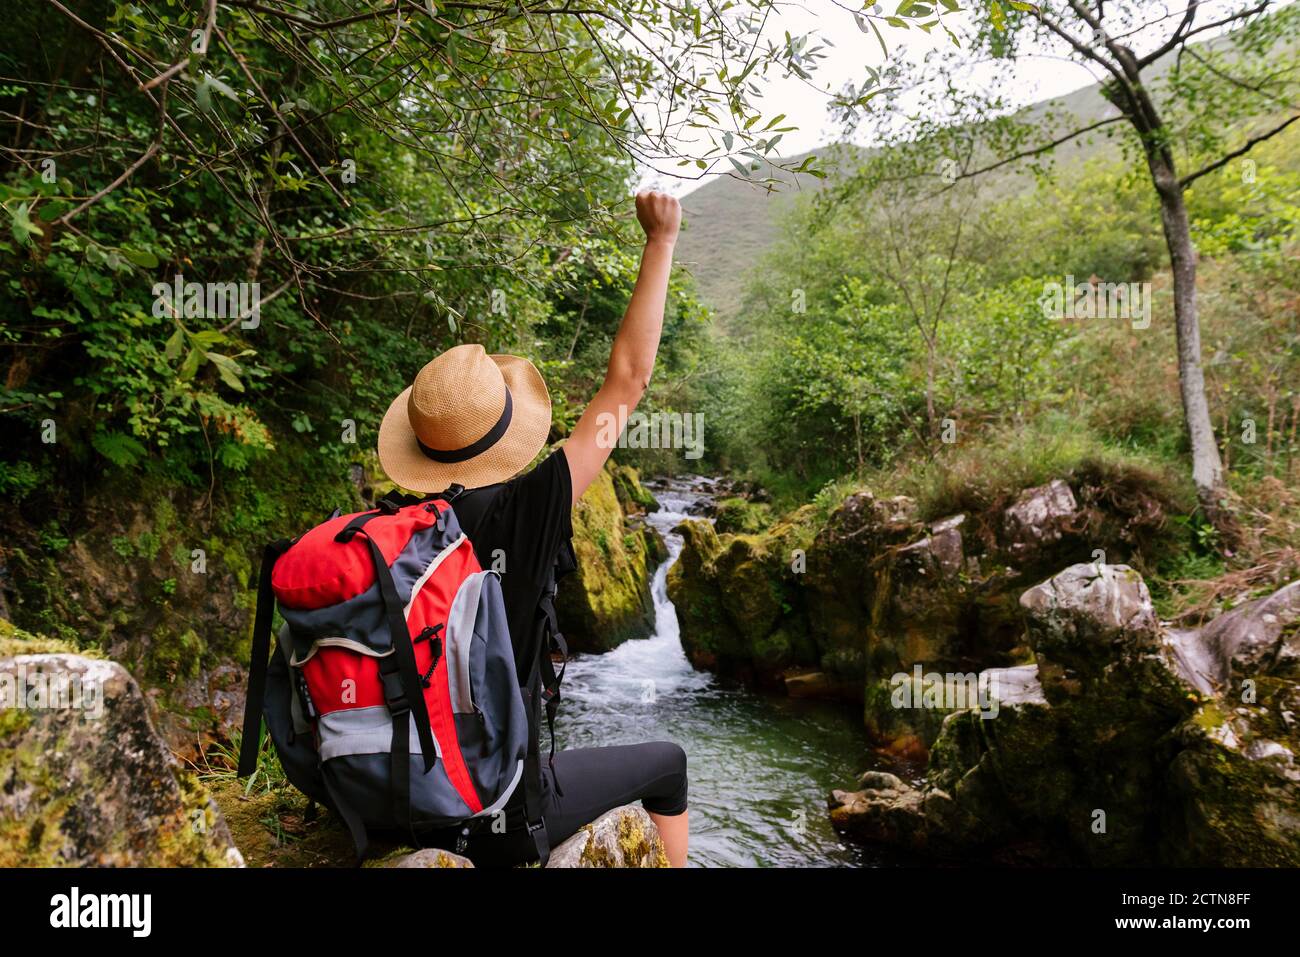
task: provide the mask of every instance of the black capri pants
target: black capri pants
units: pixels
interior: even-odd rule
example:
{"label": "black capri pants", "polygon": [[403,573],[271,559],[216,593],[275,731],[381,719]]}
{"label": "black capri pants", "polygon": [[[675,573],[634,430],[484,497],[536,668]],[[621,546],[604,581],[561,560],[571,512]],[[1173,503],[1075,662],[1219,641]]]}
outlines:
{"label": "black capri pants", "polygon": [[[687,781],[686,754],[680,746],[669,742],[654,742],[630,745],[566,750],[554,754],[553,770],[545,760],[542,764],[542,808],[549,842],[552,849],[609,810],[639,800],[647,811],[666,816],[680,815],[687,809]],[[536,860],[535,844],[524,829],[515,829],[504,834],[481,833],[470,836],[466,854],[478,867],[509,866]]]}

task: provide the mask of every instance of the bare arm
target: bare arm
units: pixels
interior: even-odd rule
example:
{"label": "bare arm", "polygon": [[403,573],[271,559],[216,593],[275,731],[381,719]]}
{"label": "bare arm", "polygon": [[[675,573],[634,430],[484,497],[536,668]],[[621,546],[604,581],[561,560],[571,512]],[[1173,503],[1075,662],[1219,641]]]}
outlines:
{"label": "bare arm", "polygon": [[614,340],[603,384],[589,403],[565,445],[575,504],[603,467],[632,410],[638,404],[650,382],[660,338],[673,252],[680,223],[680,204],[670,195],[651,191],[636,195],[637,217],[647,236],[637,280],[627,310]]}

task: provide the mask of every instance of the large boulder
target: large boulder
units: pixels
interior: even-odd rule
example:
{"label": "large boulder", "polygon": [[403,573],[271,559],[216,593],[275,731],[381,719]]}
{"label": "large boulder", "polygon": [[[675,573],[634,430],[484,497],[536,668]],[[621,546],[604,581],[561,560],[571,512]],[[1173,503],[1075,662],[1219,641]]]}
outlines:
{"label": "large boulder", "polygon": [[1296,866],[1300,861],[1300,687],[1297,661],[1300,656],[1297,624],[1300,620],[1300,582],[1295,582],[1268,596],[1241,605],[1221,615],[1198,631],[1179,632],[1175,640],[1181,659],[1203,684],[1211,684],[1221,693],[1206,701],[1176,732],[1183,749],[1169,766],[1166,779],[1176,807],[1166,832],[1165,857],[1176,863],[1203,866]]}
{"label": "large boulder", "polygon": [[219,810],[193,775],[181,770],[154,730],[144,696],[130,674],[115,662],[66,653],[42,653],[0,658],[0,866],[241,866],[243,862]]}
{"label": "large boulder", "polygon": [[658,830],[647,812],[638,805],[626,805],[610,811],[583,827],[575,834],[552,851],[547,868],[657,868],[670,866]]}
{"label": "large boulder", "polygon": [[561,581],[557,598],[557,609],[562,629],[571,650],[593,652],[610,650],[628,639],[647,637],[653,628],[653,602],[649,591],[655,563],[656,544],[641,528],[630,523],[623,504],[644,512],[639,495],[648,495],[640,485],[633,470],[621,469],[610,462],[596,477],[573,509],[573,544],[578,560],[578,570]]}
{"label": "large boulder", "polygon": [[474,868],[473,863],[467,858],[450,851],[434,848],[425,848],[409,853],[405,853],[385,862],[383,866],[391,868],[408,869],[459,869]]}
{"label": "large boulder", "polygon": [[[875,772],[863,774],[857,791],[833,790],[828,801],[832,825],[858,840],[891,845],[934,857],[956,857],[979,850],[1010,859],[1034,859],[1042,854],[1035,841],[1037,828],[1021,826],[1020,820],[1032,820],[1035,804],[1054,802],[1069,790],[1058,765],[1048,770],[1035,762],[1034,743],[1054,734],[1053,718],[1037,680],[1035,665],[1006,669],[989,669],[978,677],[992,699],[982,710],[952,709],[937,711],[942,727],[929,758],[929,772],[921,786],[913,786],[892,775]],[[1001,781],[1025,774],[1035,776],[1035,784],[1009,796]]]}
{"label": "large boulder", "polygon": [[1245,677],[1263,672],[1271,675],[1300,678],[1300,582],[1295,582],[1268,596],[1244,603],[1212,620],[1201,632],[1201,640],[1212,657],[1214,680],[1224,685],[1231,683],[1239,686]]}
{"label": "large boulder", "polygon": [[1014,558],[1022,559],[1043,551],[1063,539],[1079,515],[1079,507],[1070,485],[1057,478],[1045,485],[1024,490],[1002,516],[1003,545]]}
{"label": "large boulder", "polygon": [[1159,625],[1148,589],[1139,573],[1123,565],[1076,564],[1022,594],[1020,604],[1026,611],[1030,640],[1051,699],[1053,692],[1067,693],[1083,681],[1099,680],[1126,656],[1150,654],[1161,645]]}
{"label": "large boulder", "polygon": [[683,547],[667,578],[667,591],[679,615],[683,648],[694,666],[770,688],[782,687],[787,672],[819,663],[818,651],[809,636],[798,593],[801,567],[794,555],[807,533],[806,512],[798,512],[759,535],[718,535],[709,521],[689,518],[674,530],[683,537]]}

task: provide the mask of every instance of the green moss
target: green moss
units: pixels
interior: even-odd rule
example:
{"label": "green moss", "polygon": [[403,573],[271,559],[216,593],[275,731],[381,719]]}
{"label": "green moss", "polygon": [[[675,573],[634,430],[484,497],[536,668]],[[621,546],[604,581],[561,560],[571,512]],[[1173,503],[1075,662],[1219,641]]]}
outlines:
{"label": "green moss", "polygon": [[[279,788],[247,794],[239,781],[230,778],[208,781],[213,797],[222,812],[236,845],[250,867],[351,867],[355,860],[355,853],[347,829],[334,815],[323,809],[311,820],[307,814],[308,800],[291,788]],[[386,845],[381,843],[376,850],[375,861],[380,863],[409,852],[411,848],[400,844]]]}
{"label": "green moss", "polygon": [[23,733],[31,724],[33,720],[33,714],[25,708],[6,707],[0,709],[0,740],[7,739]]}
{"label": "green moss", "polygon": [[[1170,782],[1182,805],[1181,815],[1171,817],[1164,851],[1175,863],[1208,866],[1300,866],[1300,794],[1286,774],[1284,758],[1247,757],[1250,748],[1261,741],[1277,742],[1293,754],[1300,753],[1300,730],[1281,715],[1300,706],[1300,693],[1293,682],[1271,676],[1257,679],[1258,702],[1252,706],[1242,706],[1230,713],[1218,702],[1205,702],[1186,724],[1181,740],[1189,746],[1177,756],[1170,767]],[[1182,827],[1191,827],[1190,836]]]}
{"label": "green moss", "polygon": [[621,813],[618,819],[615,837],[615,850],[595,841],[593,825],[587,824],[582,829],[589,836],[580,858],[581,866],[597,868],[634,867],[666,868],[670,866],[662,843],[657,834],[649,835],[636,815],[629,813]]}
{"label": "green moss", "polygon": [[161,867],[224,867],[233,864],[226,856],[223,822],[209,793],[196,774],[188,770],[176,770],[176,779],[182,798],[182,809],[160,829],[156,853],[142,865]]}
{"label": "green moss", "polygon": [[1214,731],[1219,729],[1227,722],[1227,717],[1215,702],[1208,702],[1196,712],[1192,719],[1196,725],[1206,731]]}
{"label": "green moss", "polygon": [[33,724],[30,720],[22,723],[14,722],[7,730],[0,752],[0,779],[24,783],[32,795],[23,814],[8,814],[0,819],[0,867],[57,867],[68,865],[62,854],[65,842],[60,825],[72,806],[72,799],[53,772],[51,763],[46,760],[46,747],[34,737],[23,734]]}
{"label": "green moss", "polygon": [[179,679],[196,677],[200,671],[205,648],[202,640],[194,630],[174,631],[165,623],[158,626],[153,634],[146,663],[147,673],[153,678],[169,682]]}
{"label": "green moss", "polygon": [[602,652],[616,646],[626,639],[648,636],[654,616],[649,590],[652,567],[646,537],[630,530],[614,484],[615,467],[608,463],[584,494],[573,510],[573,546],[578,559],[578,571],[562,580],[556,606],[571,649]]}
{"label": "green moss", "polygon": [[772,524],[773,516],[771,505],[763,503],[752,503],[741,497],[732,497],[719,500],[716,504],[715,513],[715,524],[719,533],[754,533],[762,531]]}
{"label": "green moss", "polygon": [[80,654],[90,657],[102,658],[103,654],[96,649],[80,649],[67,641],[49,638],[40,634],[35,634],[22,629],[7,620],[0,619],[0,658],[19,655],[61,653]]}
{"label": "green moss", "polygon": [[640,511],[657,511],[660,505],[648,490],[641,483],[638,471],[630,466],[613,466],[612,477],[616,495],[624,512],[630,514]]}

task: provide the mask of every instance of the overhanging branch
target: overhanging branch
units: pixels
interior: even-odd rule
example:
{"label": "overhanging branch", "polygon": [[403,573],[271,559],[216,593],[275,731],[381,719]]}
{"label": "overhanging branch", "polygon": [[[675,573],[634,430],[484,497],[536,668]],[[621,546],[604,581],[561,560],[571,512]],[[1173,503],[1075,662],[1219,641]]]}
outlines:
{"label": "overhanging branch", "polygon": [[1197,179],[1222,167],[1232,160],[1246,154],[1257,145],[1275,136],[1300,119],[1300,113],[1297,113],[1267,132],[1249,138],[1243,146],[1226,154],[1217,160],[1179,179],[1179,186],[1184,189]]}

